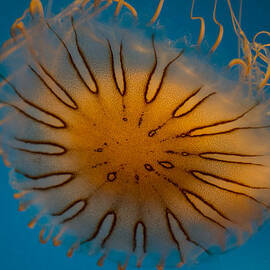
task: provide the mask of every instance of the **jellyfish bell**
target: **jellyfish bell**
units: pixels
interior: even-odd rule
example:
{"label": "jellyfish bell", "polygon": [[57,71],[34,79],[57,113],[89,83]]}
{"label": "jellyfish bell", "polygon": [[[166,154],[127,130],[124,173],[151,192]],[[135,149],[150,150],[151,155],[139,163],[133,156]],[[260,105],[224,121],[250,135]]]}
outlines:
{"label": "jellyfish bell", "polygon": [[[20,201],[19,211],[23,211],[34,205],[39,210],[29,223],[30,228],[41,222],[40,240],[42,244],[51,240],[56,247],[64,243],[69,245],[67,253],[69,258],[77,251],[101,255],[97,265],[102,265],[107,257],[116,261],[120,270],[129,266],[180,267],[201,257],[223,252],[241,244],[269,218],[270,200],[269,118],[267,101],[257,92],[248,95],[249,90],[263,89],[269,80],[267,45],[248,41],[228,1],[234,28],[243,44],[244,57],[231,60],[230,66],[239,65],[247,82],[235,82],[214,71],[200,57],[196,57],[185,48],[175,48],[171,43],[158,39],[155,34],[147,35],[133,26],[132,30],[121,25],[116,19],[110,24],[98,19],[103,12],[109,12],[118,16],[124,9],[137,21],[138,11],[126,1],[75,1],[60,13],[48,19],[39,0],[32,0],[29,9],[11,27],[12,39],[4,45],[0,58],[2,69],[0,86],[1,92],[0,98],[2,106],[1,139],[2,156],[7,166],[11,168],[10,182],[17,192],[14,197]],[[191,19],[200,21],[201,25],[197,46],[203,42],[205,30],[204,18],[193,15],[194,0],[191,9]],[[212,18],[219,27],[219,35],[209,52],[214,53],[222,39],[223,27],[215,15],[216,4]],[[164,4],[161,0],[150,21],[153,25],[156,21]],[[263,68],[259,69],[258,59],[264,63]],[[43,217],[47,218],[46,223],[39,221]]]}

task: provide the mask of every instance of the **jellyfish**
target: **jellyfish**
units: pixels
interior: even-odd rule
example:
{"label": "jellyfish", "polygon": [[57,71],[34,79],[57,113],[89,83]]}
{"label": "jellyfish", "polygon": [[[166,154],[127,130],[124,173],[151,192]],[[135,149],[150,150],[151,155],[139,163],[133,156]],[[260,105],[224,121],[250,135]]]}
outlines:
{"label": "jellyfish", "polygon": [[[11,39],[4,44],[0,55],[1,153],[4,162],[10,169],[10,183],[16,191],[14,197],[19,200],[19,210],[23,211],[35,207],[36,213],[27,225],[31,228],[40,225],[40,242],[45,243],[51,240],[55,246],[66,245],[68,258],[75,252],[83,252],[90,255],[99,254],[98,265],[102,266],[106,258],[115,261],[121,270],[133,265],[138,267],[151,266],[159,270],[169,267],[179,268],[198,259],[224,252],[245,242],[269,218],[270,202],[270,132],[269,108],[265,89],[269,86],[270,68],[269,43],[258,42],[261,36],[270,37],[269,31],[261,31],[250,41],[246,36],[229,0],[227,2],[230,17],[242,51],[240,55],[229,62],[229,67],[240,69],[239,80],[235,81],[217,72],[205,61],[201,59],[199,49],[203,43],[206,29],[204,19],[194,14],[195,1],[190,1],[191,7],[190,19],[200,22],[200,32],[196,45],[184,44],[180,48],[169,40],[163,40],[158,37],[158,19],[166,2],[160,0],[149,21],[150,26],[139,27],[139,12],[126,0],[75,0],[57,15],[51,17],[45,16],[41,0],[31,0],[30,6],[11,28]],[[222,23],[216,16],[218,0],[214,2],[213,19],[219,30],[215,43],[209,49],[210,54],[214,53],[222,41],[224,29]],[[119,17],[123,11],[132,22],[130,27],[125,27]]]}

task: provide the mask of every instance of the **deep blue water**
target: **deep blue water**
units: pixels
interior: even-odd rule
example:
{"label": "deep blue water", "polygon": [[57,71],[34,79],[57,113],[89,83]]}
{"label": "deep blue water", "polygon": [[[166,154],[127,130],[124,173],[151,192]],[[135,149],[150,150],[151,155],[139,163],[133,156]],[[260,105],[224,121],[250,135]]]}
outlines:
{"label": "deep blue water", "polygon": [[[0,269],[7,270],[28,269],[26,270],[36,269],[40,270],[55,269],[61,268],[66,270],[73,269],[85,270],[94,269],[98,269],[95,263],[96,259],[79,254],[70,259],[65,256],[65,249],[61,247],[56,248],[50,243],[43,245],[40,244],[38,238],[38,229],[30,230],[27,226],[29,221],[29,217],[27,213],[18,213],[18,203],[13,199],[13,193],[8,181],[8,171],[0,161],[0,172],[1,176],[0,185],[1,194],[0,199]],[[239,248],[223,255],[214,257],[202,263],[191,268],[193,270],[212,270],[216,269],[225,270],[229,269],[246,270],[266,270],[270,268],[270,224],[265,226],[245,244]],[[168,4],[176,4],[175,9],[168,9],[171,13],[166,13],[167,6],[161,16],[161,23],[168,27],[163,31],[168,34],[171,39],[181,35],[191,33],[193,43],[197,38],[197,34],[199,30],[197,23],[189,21],[187,13],[190,6],[191,0],[167,0]],[[270,10],[270,0],[243,0],[243,27],[250,38],[257,32],[264,29],[270,31],[270,22],[269,18]],[[9,38],[9,29],[12,24],[23,12],[28,5],[29,0],[2,0],[0,4],[0,43]],[[224,42],[213,57],[213,61],[219,66],[223,66],[231,57],[236,56],[237,49],[236,44],[237,44],[231,28],[225,28]],[[215,2],[212,0],[197,0],[196,14],[209,14],[209,8]],[[209,28],[206,29],[208,43],[214,42],[216,28],[209,23]],[[220,0],[222,8],[220,8],[218,12],[223,21],[229,23],[229,18],[223,3],[226,0]],[[57,3],[56,8],[60,8],[68,1],[62,0],[55,0]],[[116,266],[109,263],[106,263],[103,269],[116,269]],[[152,5],[148,5],[145,9],[145,15],[150,14]],[[140,6],[144,1],[140,0],[136,0]],[[159,2],[156,0],[146,0],[154,3]],[[239,3],[238,0],[231,1]]]}

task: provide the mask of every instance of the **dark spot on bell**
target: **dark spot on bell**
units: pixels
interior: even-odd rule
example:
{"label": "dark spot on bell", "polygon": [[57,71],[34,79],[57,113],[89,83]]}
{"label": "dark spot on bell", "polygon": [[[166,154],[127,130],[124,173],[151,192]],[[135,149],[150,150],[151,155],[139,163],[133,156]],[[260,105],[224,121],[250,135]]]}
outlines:
{"label": "dark spot on bell", "polygon": [[183,138],[187,136],[189,134],[183,133],[181,134],[176,136],[176,138],[181,138],[179,137]]}
{"label": "dark spot on bell", "polygon": [[175,167],[171,162],[167,161],[158,161],[158,162],[162,167],[167,169],[171,169]]}
{"label": "dark spot on bell", "polygon": [[135,177],[137,185],[139,182],[139,177],[136,173]]}
{"label": "dark spot on bell", "polygon": [[111,182],[115,181],[117,177],[117,172],[111,172],[107,174],[107,180]]}
{"label": "dark spot on bell", "polygon": [[172,150],[168,150],[164,152],[167,152],[165,153],[172,154],[176,154],[178,153]]}
{"label": "dark spot on bell", "polygon": [[122,120],[126,122],[129,120],[125,117],[123,117]]}
{"label": "dark spot on bell", "polygon": [[156,135],[156,130],[151,130],[148,134],[149,137],[152,137]]}
{"label": "dark spot on bell", "polygon": [[154,168],[149,164],[144,164],[145,169],[148,171],[154,171]]}

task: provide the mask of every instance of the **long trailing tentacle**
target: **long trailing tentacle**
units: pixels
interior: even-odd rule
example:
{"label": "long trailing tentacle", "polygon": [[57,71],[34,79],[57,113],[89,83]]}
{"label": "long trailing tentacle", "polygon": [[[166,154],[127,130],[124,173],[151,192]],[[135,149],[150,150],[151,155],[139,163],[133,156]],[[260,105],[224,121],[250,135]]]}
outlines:
{"label": "long trailing tentacle", "polygon": [[195,0],[192,0],[192,5],[191,9],[190,18],[193,20],[200,20],[201,25],[199,37],[197,43],[197,45],[199,48],[204,38],[205,34],[205,22],[203,17],[197,16],[193,16],[193,12],[195,3]]}
{"label": "long trailing tentacle", "polygon": [[[270,84],[268,84],[270,77],[270,57],[268,47],[270,47],[270,43],[261,44],[256,41],[259,36],[263,34],[270,36],[270,32],[266,31],[261,31],[256,34],[251,42],[250,42],[242,29],[240,23],[241,17],[241,13],[240,11],[239,19],[237,19],[233,10],[230,0],[227,0],[227,2],[230,12],[234,30],[239,40],[239,44],[242,43],[242,47],[243,59],[239,54],[238,58],[232,59],[229,64],[230,68],[236,65],[240,65],[242,67],[242,71],[243,77],[256,86],[259,91]],[[262,66],[259,60],[260,60],[264,63]],[[239,10],[241,11],[241,6]]]}
{"label": "long trailing tentacle", "polygon": [[213,18],[214,22],[218,25],[219,29],[219,33],[217,38],[215,42],[210,51],[210,53],[216,52],[214,51],[217,49],[221,42],[223,37],[224,29],[223,25],[219,22],[218,22],[216,18],[216,14],[217,0],[215,0],[215,4],[213,14]]}
{"label": "long trailing tentacle", "polygon": [[156,22],[161,12],[164,2],[164,0],[160,0],[157,8],[150,22],[152,24]]}

